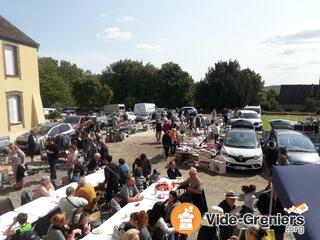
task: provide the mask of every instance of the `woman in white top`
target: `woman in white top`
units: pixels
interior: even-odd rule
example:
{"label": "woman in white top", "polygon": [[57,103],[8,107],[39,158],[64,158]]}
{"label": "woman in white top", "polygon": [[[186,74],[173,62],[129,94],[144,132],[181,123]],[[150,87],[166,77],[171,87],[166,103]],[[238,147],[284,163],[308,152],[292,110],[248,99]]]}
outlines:
{"label": "woman in white top", "polygon": [[77,161],[79,157],[79,153],[75,144],[72,144],[69,150],[67,158],[67,162],[68,176],[71,177],[71,173],[73,172],[75,166],[75,162]]}
{"label": "woman in white top", "polygon": [[255,195],[256,187],[255,185],[251,185],[247,186],[243,185],[245,186],[242,186],[242,190],[244,194],[244,204],[242,209],[244,212],[242,213],[253,213],[254,211],[254,203],[256,198]]}
{"label": "woman in white top", "polygon": [[16,182],[15,187],[23,187],[25,184],[24,179],[23,177],[18,179],[17,176],[17,172],[19,165],[24,165],[25,159],[25,155],[22,150],[21,150],[14,144],[10,144],[9,147],[10,148],[8,156],[8,160],[12,167],[12,171],[16,179]]}
{"label": "woman in white top", "polygon": [[[165,206],[160,202],[156,202],[152,209],[148,214],[149,222],[149,226],[152,227],[159,228],[164,235],[165,235],[167,240],[175,240],[175,231],[173,227],[169,227],[162,216],[166,215],[165,214]],[[152,236],[153,240],[155,237],[156,236]]]}

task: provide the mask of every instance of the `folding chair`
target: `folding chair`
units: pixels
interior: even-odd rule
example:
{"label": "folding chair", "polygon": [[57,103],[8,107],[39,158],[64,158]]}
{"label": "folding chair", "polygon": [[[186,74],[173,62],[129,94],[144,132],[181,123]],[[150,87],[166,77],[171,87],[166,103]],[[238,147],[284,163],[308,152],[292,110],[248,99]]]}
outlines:
{"label": "folding chair", "polygon": [[10,198],[6,198],[2,200],[0,200],[0,215],[2,215],[10,211],[13,211],[14,209],[14,207]]}

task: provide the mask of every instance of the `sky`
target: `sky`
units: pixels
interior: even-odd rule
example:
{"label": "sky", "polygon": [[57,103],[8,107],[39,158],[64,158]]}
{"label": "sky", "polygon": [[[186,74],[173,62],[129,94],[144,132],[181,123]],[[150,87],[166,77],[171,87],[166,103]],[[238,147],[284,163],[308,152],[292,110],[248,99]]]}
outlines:
{"label": "sky", "polygon": [[209,67],[213,66],[217,61],[238,60],[242,68],[249,68],[260,74],[266,85],[319,83],[320,71],[320,19],[319,15],[320,1],[316,0],[219,0],[68,0],[0,0],[0,14],[40,44],[39,55],[72,62],[84,69],[99,73],[112,63],[121,59],[130,59],[142,61],[160,67],[164,63],[172,61],[177,63],[197,81],[203,79]]}

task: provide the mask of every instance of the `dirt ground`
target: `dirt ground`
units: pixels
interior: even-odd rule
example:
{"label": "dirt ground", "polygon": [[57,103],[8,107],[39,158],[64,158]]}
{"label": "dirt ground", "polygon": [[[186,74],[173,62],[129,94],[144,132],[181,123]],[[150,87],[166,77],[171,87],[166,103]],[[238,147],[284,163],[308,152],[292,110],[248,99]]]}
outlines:
{"label": "dirt ground", "polygon": [[[239,194],[241,193],[241,185],[255,184],[257,188],[257,194],[261,193],[268,183],[264,178],[262,172],[232,171],[223,176],[205,172],[200,172],[199,175],[204,187],[207,200],[208,206],[217,205],[224,199],[225,191],[232,190]],[[171,158],[167,161],[161,157],[162,153],[162,149],[161,145],[156,143],[154,131],[150,130],[148,131],[131,135],[122,142],[118,143],[109,143],[108,145],[110,153],[115,161],[117,162],[119,158],[124,158],[128,164],[132,164],[135,158],[142,153],[146,153],[152,163],[152,167],[159,169],[162,175],[166,175],[166,171],[165,167]],[[21,191],[26,191],[30,193],[40,184],[40,178],[45,173],[41,170],[38,174],[26,177],[27,186],[22,190],[16,190],[12,187],[5,185],[3,189],[0,190],[1,199],[7,197],[11,199],[15,207],[20,206],[20,195]],[[61,166],[57,172],[58,179],[56,181],[56,185],[61,185],[61,177],[67,175],[61,164]],[[188,176],[187,169],[182,168],[181,171],[185,179]],[[240,199],[237,205],[242,205]],[[36,162],[31,165],[37,164]]]}

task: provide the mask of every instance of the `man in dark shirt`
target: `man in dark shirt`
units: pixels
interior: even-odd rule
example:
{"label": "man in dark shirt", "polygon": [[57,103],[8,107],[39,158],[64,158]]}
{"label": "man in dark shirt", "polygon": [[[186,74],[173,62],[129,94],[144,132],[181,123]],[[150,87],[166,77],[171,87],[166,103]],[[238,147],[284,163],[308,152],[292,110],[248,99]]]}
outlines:
{"label": "man in dark shirt", "polygon": [[269,141],[267,144],[267,145],[263,152],[264,156],[264,163],[267,168],[268,178],[268,185],[266,188],[266,190],[270,188],[270,185],[272,177],[272,169],[274,165],[276,165],[278,158],[278,152],[276,147],[276,143],[273,141]]}
{"label": "man in dark shirt", "polygon": [[119,168],[117,165],[112,162],[112,157],[111,155],[107,155],[106,158],[107,163],[105,169],[104,167],[105,183],[107,183],[106,194],[106,202],[108,203],[118,191],[120,177]]}
{"label": "man in dark shirt", "polygon": [[134,171],[137,167],[141,167],[143,170],[143,176],[147,178],[151,173],[152,168],[151,165],[150,161],[147,157],[145,153],[143,153],[137,158],[136,158],[132,166],[132,170]]}
{"label": "man in dark shirt", "polygon": [[58,159],[59,150],[57,145],[53,140],[53,139],[49,137],[46,142],[46,151],[50,168],[50,177],[52,180],[56,179],[56,163]]}
{"label": "man in dark shirt", "polygon": [[102,165],[101,157],[100,153],[95,153],[92,160],[89,163],[87,169],[88,167],[88,172],[92,172],[90,173],[97,171]]}
{"label": "man in dark shirt", "polygon": [[[236,199],[238,198],[236,194],[232,191],[228,191],[225,196],[225,200],[222,201],[218,206],[223,209],[224,213],[229,213],[236,207],[235,204]],[[232,237],[233,231],[233,226],[222,226],[222,225],[219,227],[220,229],[221,240],[227,240]]]}

